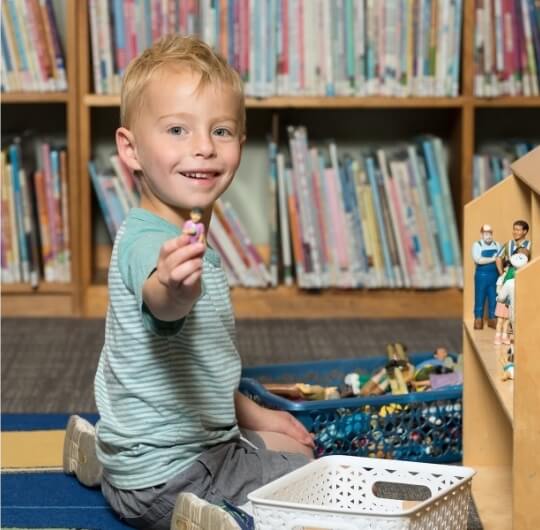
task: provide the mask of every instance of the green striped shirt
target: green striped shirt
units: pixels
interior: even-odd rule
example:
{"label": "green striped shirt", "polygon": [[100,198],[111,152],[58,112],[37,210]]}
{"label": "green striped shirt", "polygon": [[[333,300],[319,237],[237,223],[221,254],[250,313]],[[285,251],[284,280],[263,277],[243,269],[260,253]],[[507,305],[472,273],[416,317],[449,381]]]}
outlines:
{"label": "green striped shirt", "polygon": [[97,427],[97,452],[108,481],[119,489],[139,489],[163,483],[191,464],[204,449],[238,436],[234,404],[234,393],[239,383],[241,364],[235,342],[235,329],[228,284],[218,256],[211,248],[207,248],[203,260],[202,294],[188,315],[178,322],[162,322],[153,317],[142,301],[142,285],[156,267],[160,248],[164,242],[180,235],[180,228],[143,209],[131,210],[117,235],[112,254],[108,278],[109,294],[105,339],[95,379],[95,395],[100,417]]}

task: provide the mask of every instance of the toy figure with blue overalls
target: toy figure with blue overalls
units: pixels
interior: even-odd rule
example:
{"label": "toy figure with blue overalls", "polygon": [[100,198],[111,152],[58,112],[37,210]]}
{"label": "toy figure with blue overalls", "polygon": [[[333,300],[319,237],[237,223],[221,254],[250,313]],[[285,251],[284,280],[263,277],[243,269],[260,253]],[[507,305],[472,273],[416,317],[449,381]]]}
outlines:
{"label": "toy figure with blue overalls", "polygon": [[496,328],[495,308],[496,306],[496,283],[498,276],[498,272],[496,264],[496,258],[500,250],[500,244],[493,240],[493,231],[491,225],[485,224],[480,228],[481,239],[474,242],[472,248],[473,259],[476,265],[474,280],[474,294],[475,298],[474,309],[474,329],[483,329],[483,323],[484,307],[487,299],[488,311],[488,327]]}

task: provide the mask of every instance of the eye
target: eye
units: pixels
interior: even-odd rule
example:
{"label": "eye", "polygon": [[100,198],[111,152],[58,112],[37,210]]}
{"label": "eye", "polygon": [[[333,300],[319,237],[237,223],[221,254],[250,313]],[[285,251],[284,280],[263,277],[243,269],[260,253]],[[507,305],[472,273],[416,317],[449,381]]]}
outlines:
{"label": "eye", "polygon": [[168,132],[173,135],[180,135],[185,131],[183,127],[179,126],[173,126],[168,129]]}
{"label": "eye", "polygon": [[228,129],[223,127],[221,127],[214,130],[214,134],[218,136],[232,136],[233,133]]}

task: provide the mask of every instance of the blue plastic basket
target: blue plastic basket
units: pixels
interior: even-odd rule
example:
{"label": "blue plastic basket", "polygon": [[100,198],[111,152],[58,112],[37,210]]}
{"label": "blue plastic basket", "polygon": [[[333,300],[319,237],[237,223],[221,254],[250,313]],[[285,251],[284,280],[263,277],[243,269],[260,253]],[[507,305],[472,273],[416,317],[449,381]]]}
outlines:
{"label": "blue plastic basket", "polygon": [[[388,395],[320,401],[293,401],[268,392],[261,383],[293,383],[298,382],[328,386],[341,386],[346,374],[352,372],[370,374],[387,364],[387,358],[378,356],[360,359],[349,359],[252,367],[243,369],[240,391],[265,407],[291,412],[315,436],[317,457],[329,455],[346,455],[407,460],[430,463],[444,463],[460,461],[462,457],[462,386],[453,386],[442,390],[410,393],[405,395]],[[414,365],[433,358],[433,352],[408,355]]]}

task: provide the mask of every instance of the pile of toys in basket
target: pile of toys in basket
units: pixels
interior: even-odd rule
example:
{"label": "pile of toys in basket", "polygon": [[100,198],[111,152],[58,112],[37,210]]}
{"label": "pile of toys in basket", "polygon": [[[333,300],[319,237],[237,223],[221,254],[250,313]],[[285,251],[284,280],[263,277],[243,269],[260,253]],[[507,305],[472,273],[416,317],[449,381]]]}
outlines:
{"label": "pile of toys in basket", "polygon": [[387,357],[377,357],[245,368],[240,390],[264,406],[291,411],[315,436],[317,457],[329,455],[347,455],[438,463],[460,461],[462,454],[462,355],[449,355],[445,348],[438,348],[433,352],[408,355],[406,347],[399,343],[387,344]]}

